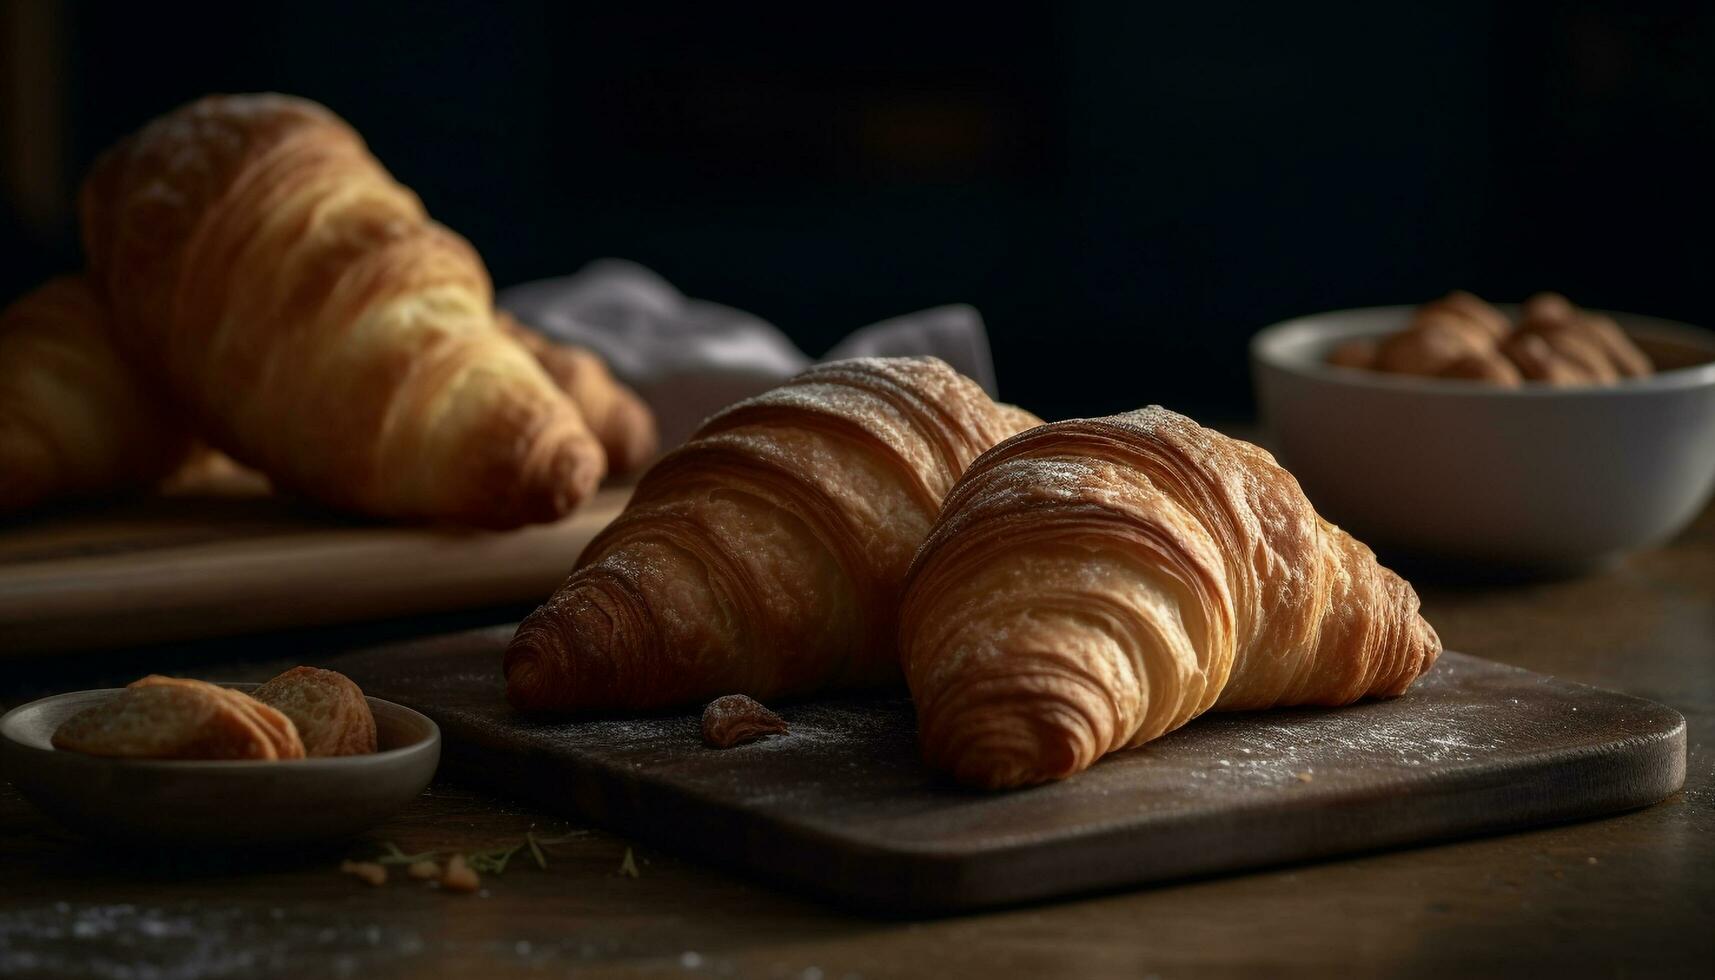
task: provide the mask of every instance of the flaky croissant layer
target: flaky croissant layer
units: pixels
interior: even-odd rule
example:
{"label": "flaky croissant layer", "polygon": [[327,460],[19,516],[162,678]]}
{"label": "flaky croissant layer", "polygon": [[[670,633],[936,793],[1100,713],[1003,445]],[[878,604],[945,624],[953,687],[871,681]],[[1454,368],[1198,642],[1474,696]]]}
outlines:
{"label": "flaky croissant layer", "polygon": [[899,678],[894,642],[899,593],[913,553],[928,531],[943,496],[973,458],[1008,435],[1040,420],[1018,409],[994,403],[977,385],[934,358],[846,360],[815,367],[771,391],[722,412],[645,474],[625,512],[588,546],[569,581],[521,626],[505,657],[509,700],[519,708],[535,710],[645,709],[689,704],[736,692],[766,698],[873,685]]}
{"label": "flaky croissant layer", "polygon": [[1155,739],[1209,710],[1248,710],[1283,705],[1342,705],[1366,696],[1396,696],[1433,663],[1441,647],[1409,584],[1378,564],[1369,549],[1316,514],[1294,479],[1265,452],[1155,406],[1125,415],[1044,425],[1010,439],[978,459],[954,488],[911,570],[900,621],[900,651],[919,719],[925,760],[966,784],[1001,789],[1061,778],[1085,769],[1105,754]]}

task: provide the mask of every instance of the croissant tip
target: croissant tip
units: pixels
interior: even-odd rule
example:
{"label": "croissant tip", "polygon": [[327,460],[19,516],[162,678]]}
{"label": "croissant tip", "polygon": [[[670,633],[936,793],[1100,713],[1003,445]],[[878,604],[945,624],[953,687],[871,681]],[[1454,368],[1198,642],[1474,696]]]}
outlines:
{"label": "croissant tip", "polygon": [[519,488],[516,506],[502,518],[506,524],[549,523],[569,516],[594,493],[606,473],[606,455],[587,434],[574,438],[553,441],[546,449],[546,459],[528,469],[528,475]]}
{"label": "croissant tip", "polygon": [[1027,750],[1020,751],[1016,748],[979,745],[971,747],[955,758],[929,761],[931,765],[948,773],[959,784],[983,790],[1003,790],[1023,788],[1063,779],[1084,768],[1069,760],[1052,761]]}
{"label": "croissant tip", "polygon": [[1008,712],[990,703],[979,710],[973,707],[964,714],[972,724],[954,718],[927,735],[924,741],[924,759],[932,767],[945,772],[962,785],[991,790],[1020,788],[1063,779],[1087,768],[1092,760],[1082,748],[1080,735],[1042,717]]}
{"label": "croissant tip", "polygon": [[506,698],[511,707],[520,711],[529,711],[541,707],[538,703],[541,684],[538,668],[538,661],[542,654],[529,639],[515,638],[509,645],[504,656],[503,671],[506,682]]}
{"label": "croissant tip", "polygon": [[1415,676],[1426,673],[1433,667],[1444,648],[1437,631],[1427,620],[1419,615],[1418,620],[1420,628],[1419,637],[1421,654],[1419,667]]}

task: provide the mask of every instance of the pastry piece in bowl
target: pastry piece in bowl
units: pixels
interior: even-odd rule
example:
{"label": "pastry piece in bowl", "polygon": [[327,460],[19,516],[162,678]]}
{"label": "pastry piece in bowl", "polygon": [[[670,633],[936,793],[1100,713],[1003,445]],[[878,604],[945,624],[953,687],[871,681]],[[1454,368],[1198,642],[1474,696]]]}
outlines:
{"label": "pastry piece in bowl", "polygon": [[253,690],[251,697],[262,706],[277,710],[291,720],[302,739],[305,753],[311,757],[358,755],[377,752],[376,723],[362,691],[357,684],[338,672],[298,665]]}
{"label": "pastry piece in bowl", "polygon": [[[0,715],[0,768],[19,792],[69,828],[95,838],[150,847],[248,847],[333,840],[367,830],[418,796],[433,777],[440,756],[440,735],[433,721],[410,709],[379,699],[363,698],[364,712],[352,712],[349,697],[362,695],[351,682],[331,672],[301,667],[276,678],[271,687],[304,721],[305,738],[300,738],[298,724],[277,708],[250,698],[257,684],[217,685],[195,680],[148,676],[125,688],[75,691],[43,698]],[[242,819],[234,819],[234,801],[242,801]],[[318,756],[306,759],[306,740]]]}
{"label": "pastry piece in bowl", "polygon": [[192,679],[175,678],[158,675],[150,675],[131,683],[130,688],[169,686],[210,690],[256,726],[268,740],[274,749],[273,759],[284,760],[305,758],[305,748],[291,719],[275,709],[256,701],[241,691]]}
{"label": "pastry piece in bowl", "polygon": [[248,712],[219,686],[199,681],[150,676],[138,681],[113,697],[73,715],[56,729],[52,738],[54,748],[105,757],[143,759],[217,759],[270,761],[280,758],[276,737],[269,732],[258,713]]}

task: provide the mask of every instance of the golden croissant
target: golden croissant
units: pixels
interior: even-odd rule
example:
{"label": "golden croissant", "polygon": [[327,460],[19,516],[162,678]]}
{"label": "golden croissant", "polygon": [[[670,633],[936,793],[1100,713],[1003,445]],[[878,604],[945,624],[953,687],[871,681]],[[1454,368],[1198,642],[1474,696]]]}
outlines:
{"label": "golden croissant", "polygon": [[504,658],[508,698],[526,710],[645,709],[691,704],[734,692],[767,699],[898,680],[895,622],[903,578],[945,495],[968,463],[1001,439],[1039,421],[1020,409],[995,403],[974,383],[935,358],[853,359],[821,365],[713,417],[686,443],[646,472],[626,510],[587,547],[571,577],[550,600],[522,623]]}
{"label": "golden croissant", "polygon": [[22,298],[0,314],[0,515],[56,500],[148,487],[185,458],[189,443],[174,417],[123,362],[113,343],[106,310],[82,278],[70,276],[55,279]]}
{"label": "golden croissant", "polygon": [[1398,696],[1435,661],[1441,646],[1410,585],[1378,563],[1368,548],[1317,515],[1292,477],[1259,448],[1220,435],[1170,411],[1155,407],[1122,415],[1041,426],[1005,442],[976,461],[948,496],[939,520],[913,563],[900,617],[900,653],[919,719],[919,738],[926,761],[964,784],[1001,789],[1063,778],[1087,768],[1105,754],[1147,742],[1210,710],[1247,710],[1286,705],[1343,705],[1367,696]]}
{"label": "golden croissant", "polygon": [[320,105],[282,95],[203,98],[153,122],[103,156],[84,185],[81,204],[83,234],[91,269],[112,309],[121,348],[151,378],[161,383],[214,446],[267,473],[275,484],[336,506],[380,515],[508,526],[563,516],[591,491],[603,473],[604,454],[580,414],[531,356],[496,326],[488,274],[468,242],[428,218],[417,197],[390,177],[352,129]]}

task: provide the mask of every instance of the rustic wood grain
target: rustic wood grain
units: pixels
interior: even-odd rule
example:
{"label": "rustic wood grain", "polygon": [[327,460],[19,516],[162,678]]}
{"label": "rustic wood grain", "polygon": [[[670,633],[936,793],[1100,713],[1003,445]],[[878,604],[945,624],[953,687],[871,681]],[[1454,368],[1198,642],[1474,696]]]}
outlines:
{"label": "rustic wood grain", "polygon": [[[370,977],[695,976],[811,978],[1145,976],[1704,977],[1715,956],[1715,519],[1711,511],[1676,542],[1582,579],[1471,585],[1417,578],[1429,615],[1451,648],[1660,701],[1682,711],[1688,722],[1689,764],[1685,789],[1658,805],[1608,819],[927,922],[889,922],[855,915],[592,829],[553,849],[547,871],[526,863],[485,881],[488,896],[455,897],[398,881],[373,890],[333,871],[340,856],[372,856],[387,839],[409,850],[515,843],[531,827],[547,835],[587,829],[500,797],[443,783],[403,815],[339,852],[291,856],[155,856],[97,851],[57,830],[8,788],[0,785],[0,974],[7,976],[366,976]],[[215,644],[153,654],[209,676],[259,680],[287,661],[323,656],[343,642],[331,631],[293,651],[271,641],[236,651]],[[44,668],[0,672],[0,691],[11,701],[55,686]],[[62,665],[83,679],[140,665],[127,660]],[[635,848],[640,878],[617,874],[627,843]],[[231,662],[255,647],[269,662]]]}

